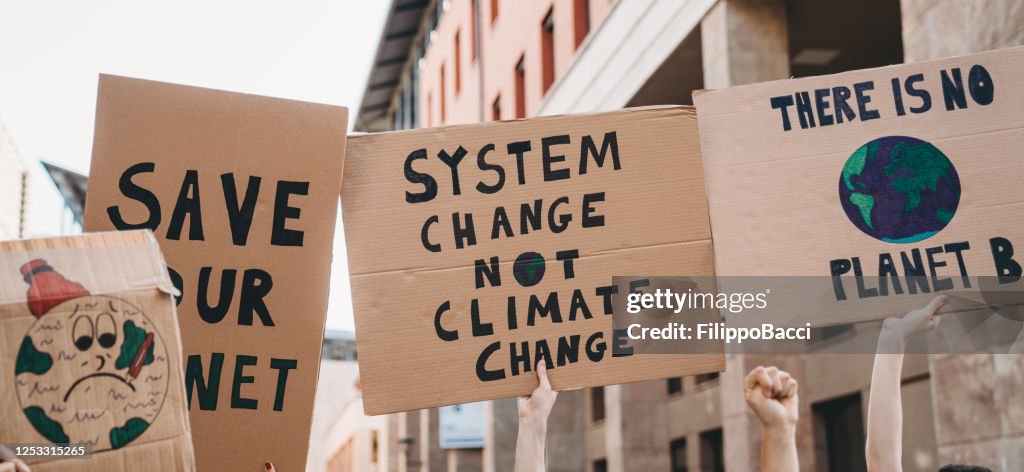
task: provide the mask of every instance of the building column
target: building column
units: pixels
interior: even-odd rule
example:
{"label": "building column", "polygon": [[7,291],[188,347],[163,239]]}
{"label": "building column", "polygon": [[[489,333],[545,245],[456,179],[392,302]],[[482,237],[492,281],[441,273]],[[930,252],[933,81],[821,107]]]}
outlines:
{"label": "building column", "polygon": [[998,470],[1024,470],[1024,402],[1020,402],[1020,393],[1024,385],[1024,356],[1017,354],[938,354],[929,356],[935,413],[935,424],[940,464],[951,463],[982,465]]}
{"label": "building column", "polygon": [[900,0],[905,62],[911,62],[966,54],[987,50],[1010,47],[1024,44],[1024,3],[1020,0],[996,0],[974,1],[952,0]]}
{"label": "building column", "polygon": [[[787,16],[785,2],[781,0],[720,0],[708,12],[701,22],[701,33],[704,88],[711,89],[789,78],[790,74]],[[727,370],[720,376],[723,439],[725,446],[724,459],[727,470],[755,470],[759,468],[760,422],[746,407],[743,389],[743,380],[746,374],[755,364],[744,356],[728,355]],[[803,461],[802,467],[807,470],[807,463],[812,461]],[[692,447],[699,448],[699,443],[695,442]]]}
{"label": "building column", "polygon": [[668,426],[668,397],[665,381],[657,380],[605,387],[606,420],[606,445],[608,470],[615,472],[637,472],[655,470],[668,470],[671,464],[670,457]]}
{"label": "building column", "polygon": [[557,399],[548,420],[547,437],[547,470],[551,472],[574,472],[586,470],[585,400],[585,389],[559,392]]}
{"label": "building column", "polygon": [[720,0],[710,9],[701,22],[701,31],[704,83],[704,87],[710,89],[786,78],[790,76],[786,8],[783,0]]}
{"label": "building column", "polygon": [[486,413],[485,442],[482,460],[484,472],[500,472],[514,469],[515,450],[518,426],[517,400],[513,398],[507,398],[488,402]]}

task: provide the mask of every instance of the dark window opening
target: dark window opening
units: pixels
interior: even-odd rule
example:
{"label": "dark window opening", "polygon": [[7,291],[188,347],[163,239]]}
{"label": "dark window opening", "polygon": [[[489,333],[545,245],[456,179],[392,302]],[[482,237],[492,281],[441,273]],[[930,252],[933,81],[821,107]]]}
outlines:
{"label": "dark window opening", "polygon": [[478,35],[480,18],[479,11],[479,0],[471,0],[470,31],[469,39],[471,50],[471,61],[476,61],[478,56],[478,44],[479,39]]}
{"label": "dark window opening", "polygon": [[491,110],[492,114],[492,121],[501,121],[501,98],[499,94],[495,99],[492,104]]}
{"label": "dark window opening", "polygon": [[592,389],[591,390],[591,418],[592,422],[602,421],[605,417],[604,387],[597,387]]}
{"label": "dark window opening", "polygon": [[673,378],[667,379],[667,391],[669,395],[674,395],[683,393],[683,379],[680,377]]}
{"label": "dark window opening", "polygon": [[446,83],[445,66],[443,63],[440,67],[439,100],[440,110],[439,125],[443,125],[445,123],[446,115]]}
{"label": "dark window opening", "polygon": [[553,9],[549,9],[542,23],[541,36],[541,52],[542,94],[547,92],[554,80],[554,36]]}
{"label": "dark window opening", "polygon": [[721,428],[707,431],[700,434],[700,459],[701,471],[712,472],[724,472],[723,433]]}
{"label": "dark window opening", "polygon": [[593,462],[593,472],[607,472],[608,468],[606,459],[598,459]]}
{"label": "dark window opening", "polygon": [[574,47],[577,49],[589,33],[590,27],[590,17],[589,0],[574,0],[574,30],[575,42]]}
{"label": "dark window opening", "polygon": [[461,31],[456,31],[454,38],[454,75],[455,93],[458,94],[461,89],[462,64],[461,57],[462,48],[461,47]]}
{"label": "dark window opening", "polygon": [[525,109],[525,57],[521,56],[516,66],[515,73],[515,118],[524,118],[526,114]]}
{"label": "dark window opening", "polygon": [[867,470],[864,452],[865,437],[864,430],[861,397],[859,393],[846,396],[812,405],[816,456],[820,464],[828,466],[828,470],[834,472],[850,472]]}
{"label": "dark window opening", "polygon": [[670,442],[670,452],[671,468],[672,472],[687,472],[687,446],[685,438],[678,438]]}
{"label": "dark window opening", "polygon": [[695,377],[695,381],[697,385],[703,384],[717,380],[719,377],[719,373],[715,372],[711,373],[705,374],[700,374]]}

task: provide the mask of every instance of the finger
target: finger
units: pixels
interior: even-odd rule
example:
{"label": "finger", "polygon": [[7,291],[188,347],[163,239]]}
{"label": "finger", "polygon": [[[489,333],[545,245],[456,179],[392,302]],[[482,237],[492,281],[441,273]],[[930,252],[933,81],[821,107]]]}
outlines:
{"label": "finger", "polygon": [[791,378],[788,383],[787,394],[785,398],[793,398],[797,396],[798,392],[798,388],[799,384],[796,380]]}
{"label": "finger", "polygon": [[752,390],[757,387],[759,380],[759,375],[763,370],[763,366],[758,366],[752,370],[748,373],[744,380],[744,389],[748,391]]}
{"label": "finger", "polygon": [[779,371],[778,379],[780,386],[779,392],[778,394],[779,398],[784,398],[788,397],[789,383],[792,378],[788,372],[783,371]]}
{"label": "finger", "polygon": [[778,370],[772,376],[772,383],[771,387],[772,393],[771,397],[774,398],[781,396],[783,384],[782,382]]}
{"label": "finger", "polygon": [[758,381],[761,387],[763,396],[767,398],[771,398],[771,393],[772,379],[768,369],[762,369],[759,373],[758,377]]}
{"label": "finger", "polygon": [[940,308],[946,303],[947,299],[946,295],[940,295],[933,298],[923,309],[929,317],[933,316],[937,311]]}
{"label": "finger", "polygon": [[3,462],[1,463],[0,464],[0,472],[16,472],[15,465],[14,463],[10,462]]}
{"label": "finger", "polygon": [[546,363],[542,362],[538,362],[537,367],[537,371],[539,379],[540,385],[544,390],[552,391],[552,390],[547,373]]}
{"label": "finger", "polygon": [[265,462],[265,468],[266,472],[276,472],[275,466],[270,462],[268,461],[269,462]]}

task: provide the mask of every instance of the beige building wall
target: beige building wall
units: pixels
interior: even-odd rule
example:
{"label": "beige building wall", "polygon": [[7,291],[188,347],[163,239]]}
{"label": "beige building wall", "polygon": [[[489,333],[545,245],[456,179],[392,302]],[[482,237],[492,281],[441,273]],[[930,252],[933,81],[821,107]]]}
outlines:
{"label": "beige building wall", "polygon": [[[994,459],[1000,461],[995,466],[1004,470],[1024,470],[1024,404],[1019,397],[1024,388],[1024,356],[1009,354],[978,354],[962,356],[948,355],[930,357],[929,362],[933,377],[931,396],[936,399],[934,415],[937,423],[936,439],[940,463],[964,463],[991,464]],[[1015,46],[1024,45],[1024,0],[963,1],[959,0],[901,0],[905,57],[906,61],[917,61]]]}
{"label": "beige building wall", "polygon": [[25,238],[26,224],[28,170],[19,156],[13,140],[4,126],[0,122],[0,240]]}
{"label": "beige building wall", "polygon": [[901,8],[905,61],[910,62],[967,54],[987,50],[1009,47],[1024,44],[1024,3],[1020,0],[901,0]]}
{"label": "beige building wall", "polygon": [[346,403],[334,422],[321,437],[321,447],[324,451],[322,470],[326,472],[387,472],[396,470],[395,452],[397,448],[396,442],[389,440],[389,432],[395,429],[390,415],[377,416],[371,417],[364,415],[361,397],[357,396]]}
{"label": "beige building wall", "polygon": [[[492,0],[480,0],[484,21],[482,47],[493,58],[485,60],[483,86],[475,82],[481,71],[464,47],[462,91],[456,93],[451,78],[445,82],[446,116],[441,121],[437,99],[441,64],[452,65],[454,31],[468,30],[469,3],[455,2],[438,28],[437,43],[427,55],[420,97],[429,124],[471,122],[479,116],[482,95],[485,119],[490,119],[489,108],[499,94],[503,118],[509,118],[514,108],[511,71],[523,51],[527,58],[526,115],[592,111],[623,107],[652,77],[677,46],[692,35],[699,38],[700,57],[678,67],[699,70],[706,89],[791,77],[792,72],[789,16],[797,0],[590,0],[593,33],[576,49],[559,49],[555,56],[557,78],[546,96],[539,89],[536,36],[521,38],[512,23],[529,25],[531,32],[549,8],[542,1],[516,12],[513,1],[499,0],[504,12],[494,24],[488,23]],[[820,353],[809,356],[728,356],[728,371],[716,380],[698,385],[694,378],[683,379],[683,393],[669,396],[665,380],[604,388],[604,419],[593,421],[592,390],[561,393],[551,420],[548,461],[550,470],[593,470],[595,461],[604,460],[609,471],[669,470],[671,440],[686,438],[688,470],[702,470],[701,433],[722,429],[726,470],[759,470],[760,423],[746,407],[741,382],[747,371],[758,365],[779,365],[801,381],[800,422],[797,439],[802,472],[829,470],[820,426],[816,429],[815,406],[858,394],[865,427],[873,355],[828,355]],[[933,471],[946,462],[981,463],[1006,471],[1024,470],[1024,403],[1017,398],[1024,389],[1024,357],[1007,355],[908,356],[903,371],[904,471]],[[901,9],[903,59],[913,61],[1024,44],[1024,0],[893,0]],[[382,435],[390,445],[388,470],[512,470],[517,423],[515,399],[489,402],[486,447],[477,455],[438,450],[436,410],[390,415]],[[874,344],[868,337],[841,336],[828,342],[824,352],[850,342]],[[564,0],[553,3],[557,16],[569,10]],[[409,438],[415,436],[404,453],[392,445]],[[557,35],[569,30],[556,25]],[[408,457],[417,468],[407,468]]]}

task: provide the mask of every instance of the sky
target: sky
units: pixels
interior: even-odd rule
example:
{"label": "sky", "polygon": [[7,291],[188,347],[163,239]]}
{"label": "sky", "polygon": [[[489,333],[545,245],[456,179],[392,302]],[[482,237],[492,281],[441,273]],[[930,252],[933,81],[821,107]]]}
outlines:
{"label": "sky", "polygon": [[[390,0],[180,0],[155,2],[147,0],[32,1],[0,0],[0,122],[8,129],[23,160],[31,168],[28,223],[30,236],[53,235],[60,231],[61,200],[39,161],[48,161],[83,174],[89,171],[98,74],[104,73],[345,106],[350,108],[350,122],[355,116]],[[336,232],[327,325],[328,329],[354,329],[344,242],[340,216]]]}

